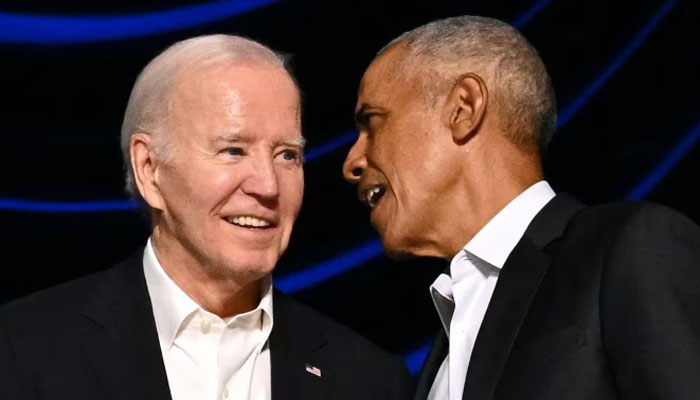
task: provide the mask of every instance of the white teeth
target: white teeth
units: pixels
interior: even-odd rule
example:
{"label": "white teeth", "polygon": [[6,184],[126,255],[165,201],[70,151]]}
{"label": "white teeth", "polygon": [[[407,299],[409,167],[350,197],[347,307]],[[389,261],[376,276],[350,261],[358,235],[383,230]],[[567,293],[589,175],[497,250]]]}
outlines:
{"label": "white teeth", "polygon": [[233,224],[241,226],[257,227],[262,228],[271,226],[270,222],[255,217],[249,216],[236,216],[228,218],[228,221]]}
{"label": "white teeth", "polygon": [[366,195],[366,200],[368,205],[372,208],[373,208],[381,197],[383,193],[383,189],[380,187],[376,187],[374,188],[369,190]]}
{"label": "white teeth", "polygon": [[372,201],[374,195],[378,192],[378,188],[376,188],[369,190],[366,194],[366,199],[367,203],[371,206],[373,206]]}

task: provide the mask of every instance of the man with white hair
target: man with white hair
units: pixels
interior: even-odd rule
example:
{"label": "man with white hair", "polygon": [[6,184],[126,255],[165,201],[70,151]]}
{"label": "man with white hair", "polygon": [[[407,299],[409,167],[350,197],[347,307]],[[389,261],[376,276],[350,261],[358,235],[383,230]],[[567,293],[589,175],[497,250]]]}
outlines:
{"label": "man with white hair", "polygon": [[4,307],[0,313],[0,396],[4,399],[349,399],[406,399],[410,379],[400,359],[381,350],[354,333],[274,290],[270,275],[287,244],[302,201],[304,181],[302,161],[304,141],[301,131],[299,90],[280,56],[261,44],[242,37],[212,34],[176,43],[151,61],[138,77],[129,100],[122,129],[122,144],[129,192],[151,210],[152,234],[142,251],[111,269],[41,292]]}

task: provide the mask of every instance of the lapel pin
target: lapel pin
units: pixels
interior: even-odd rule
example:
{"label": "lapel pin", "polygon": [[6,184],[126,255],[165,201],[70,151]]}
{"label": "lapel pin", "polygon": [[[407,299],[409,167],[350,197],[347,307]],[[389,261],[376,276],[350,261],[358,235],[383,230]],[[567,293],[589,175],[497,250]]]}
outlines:
{"label": "lapel pin", "polygon": [[318,368],[309,364],[306,364],[306,372],[307,372],[318,377],[321,377],[321,370]]}

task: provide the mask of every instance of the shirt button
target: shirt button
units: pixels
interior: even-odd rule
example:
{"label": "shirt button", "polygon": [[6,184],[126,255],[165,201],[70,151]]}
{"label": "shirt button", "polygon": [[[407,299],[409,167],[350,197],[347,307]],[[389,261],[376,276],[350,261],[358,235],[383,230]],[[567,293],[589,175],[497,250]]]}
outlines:
{"label": "shirt button", "polygon": [[201,329],[202,333],[206,334],[210,332],[212,323],[213,322],[209,319],[206,318],[202,320],[201,325]]}
{"label": "shirt button", "polygon": [[222,391],[222,396],[224,399],[228,398],[229,394],[228,390],[225,386]]}

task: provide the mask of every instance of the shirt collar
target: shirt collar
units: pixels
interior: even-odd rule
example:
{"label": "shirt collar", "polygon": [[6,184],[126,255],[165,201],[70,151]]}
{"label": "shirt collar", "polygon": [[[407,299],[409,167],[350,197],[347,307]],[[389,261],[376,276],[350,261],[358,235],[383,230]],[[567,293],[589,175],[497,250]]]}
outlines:
{"label": "shirt collar", "polygon": [[452,286],[452,281],[450,277],[447,273],[441,273],[430,287],[430,293],[435,307],[438,313],[441,322],[446,333],[449,339],[450,331],[450,324],[454,311],[455,307]]}
{"label": "shirt collar", "polygon": [[485,263],[500,270],[531,222],[543,207],[556,195],[546,181],[540,181],[530,187],[514,199],[500,211],[466,244],[464,248],[453,257],[450,267],[447,271],[439,275],[430,288],[430,293],[448,338],[450,332],[449,328],[454,310],[454,296],[452,287],[453,283],[470,273],[477,272],[468,268],[488,267]]}
{"label": "shirt collar", "polygon": [[[181,327],[191,315],[202,308],[192,299],[165,273],[154,252],[151,238],[149,238],[144,250],[143,262],[145,279],[152,305],[154,317],[161,347],[166,349],[171,346]],[[260,328],[264,334],[264,341],[268,338],[273,326],[273,293],[271,276],[263,279],[261,287],[261,300],[256,308],[248,312],[238,315],[227,321],[227,324],[234,323],[236,319],[243,318],[256,313],[262,314]]]}
{"label": "shirt collar", "polygon": [[[464,249],[468,256],[475,256],[493,266],[499,269],[503,268],[506,260],[524,234],[529,225],[542,208],[554,197],[555,193],[545,180],[535,183],[515,198],[500,211],[467,243]],[[464,256],[459,254],[454,257]]]}

